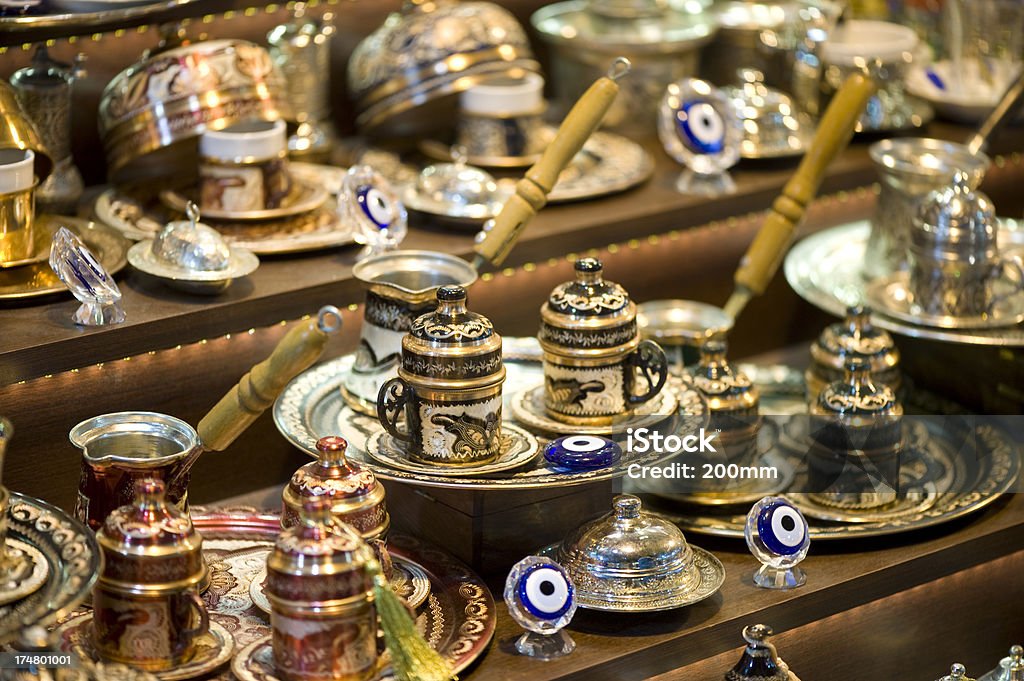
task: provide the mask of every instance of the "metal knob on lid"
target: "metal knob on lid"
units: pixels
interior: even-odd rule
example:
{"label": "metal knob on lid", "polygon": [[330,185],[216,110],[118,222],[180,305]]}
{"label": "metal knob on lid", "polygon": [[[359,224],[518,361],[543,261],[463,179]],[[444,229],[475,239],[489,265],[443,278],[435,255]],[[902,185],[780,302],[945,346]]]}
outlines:
{"label": "metal knob on lid", "polygon": [[384,537],[390,525],[390,517],[386,509],[385,490],[372,471],[348,460],[345,454],[349,444],[345,439],[337,436],[328,436],[319,439],[316,444],[318,461],[306,464],[294,473],[282,494],[283,506],[282,527],[287,528],[297,524],[303,504],[311,498],[326,500],[335,519],[350,525],[367,541]]}
{"label": "metal knob on lid", "polygon": [[1024,647],[1019,645],[1015,645],[1010,648],[1009,655],[1001,660],[998,669],[987,676],[993,681],[1024,681]]}
{"label": "metal knob on lid", "polygon": [[734,420],[742,421],[740,425],[748,425],[757,418],[759,406],[759,391],[745,374],[732,368],[727,359],[727,343],[723,340],[714,339],[704,343],[700,350],[700,362],[691,372],[696,387],[707,400],[711,415],[711,428],[728,429],[738,427]]}
{"label": "metal knob on lid", "polygon": [[959,663],[954,663],[951,667],[948,675],[942,677],[937,681],[975,681],[975,680],[967,676],[967,674],[965,666]]}

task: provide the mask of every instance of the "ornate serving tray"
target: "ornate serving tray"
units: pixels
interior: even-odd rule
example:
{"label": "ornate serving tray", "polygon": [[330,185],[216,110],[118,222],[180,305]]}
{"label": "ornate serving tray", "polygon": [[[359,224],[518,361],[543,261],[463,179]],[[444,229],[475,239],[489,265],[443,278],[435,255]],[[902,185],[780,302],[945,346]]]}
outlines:
{"label": "ornate serving tray", "polygon": [[[871,227],[866,219],[817,232],[803,239],[791,248],[785,260],[784,270],[787,281],[798,294],[812,304],[841,318],[849,305],[870,304],[867,298],[867,282],[861,274],[861,266]],[[899,320],[876,312],[871,319],[876,326],[901,335],[951,342],[998,346],[1024,346],[1024,326],[1019,325],[998,329],[944,329],[925,326]],[[1024,231],[1016,221],[1000,218],[999,242],[1001,250],[1010,251],[1020,248],[1024,239]]]}
{"label": "ornate serving tray", "polygon": [[49,565],[50,571],[46,584],[27,598],[0,607],[0,642],[6,642],[17,636],[24,628],[36,624],[46,626],[67,615],[88,597],[99,572],[101,556],[94,534],[83,525],[58,508],[39,500],[12,492],[7,517],[10,537],[31,545],[42,553]]}
{"label": "ornate serving tray", "polygon": [[[901,469],[901,495],[895,503],[873,512],[842,511],[816,502],[807,494],[786,494],[808,517],[812,539],[825,540],[890,535],[925,528],[951,521],[982,509],[1012,488],[1019,474],[1021,452],[1009,433],[989,424],[975,424],[965,438],[951,439],[946,421],[940,416],[912,421],[906,428],[910,450]],[[761,409],[764,414],[782,415],[806,413],[802,375],[798,371],[781,365],[762,367],[743,365],[742,369],[758,385],[762,395]],[[670,518],[684,530],[717,536],[743,538],[747,508],[734,506],[719,510],[668,504],[654,496],[647,501],[651,509]],[[793,428],[784,428],[776,454],[789,458],[797,472],[790,489],[805,488],[806,466],[799,443],[799,428],[807,422],[797,419],[789,423]],[[913,393],[908,413],[927,411],[933,414],[952,413],[953,405],[924,394]]]}
{"label": "ornate serving tray", "polygon": [[[626,452],[615,466],[588,471],[568,472],[556,470],[541,456],[519,470],[478,477],[460,477],[415,473],[382,466],[366,454],[366,443],[370,436],[382,429],[377,418],[356,412],[347,406],[339,391],[352,363],[352,356],[345,356],[316,366],[297,377],[284,390],[274,406],[274,419],[279,431],[295,446],[314,456],[316,439],[331,434],[344,436],[349,442],[347,457],[373,470],[378,477],[424,486],[469,489],[523,489],[578,485],[623,476],[630,464],[649,465],[665,457],[660,453],[633,454]],[[543,380],[541,365],[536,361],[512,359],[507,351],[504,358],[507,374],[503,390],[505,415],[511,414],[508,401],[522,390],[533,387]],[[703,403],[692,389],[684,388],[679,401],[683,405],[671,427],[677,432],[694,432],[708,423]],[[523,344],[512,340],[513,352],[520,357],[524,356]]]}

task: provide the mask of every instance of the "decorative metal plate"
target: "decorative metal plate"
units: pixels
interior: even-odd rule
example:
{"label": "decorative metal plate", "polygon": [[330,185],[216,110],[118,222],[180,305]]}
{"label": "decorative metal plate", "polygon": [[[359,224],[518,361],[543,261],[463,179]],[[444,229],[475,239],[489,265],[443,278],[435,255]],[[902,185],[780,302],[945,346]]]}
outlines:
{"label": "decorative metal plate", "polygon": [[19,601],[0,607],[0,643],[14,639],[26,626],[38,625],[47,626],[67,614],[89,597],[100,568],[100,552],[94,534],[82,524],[59,509],[43,501],[12,492],[8,512],[9,536],[38,549],[44,556],[49,565],[49,576],[45,585],[31,595]]}
{"label": "decorative metal plate", "polygon": [[[222,624],[211,617],[207,633],[195,639],[196,653],[191,659],[164,671],[150,672],[162,681],[185,681],[210,674],[229,662],[236,647],[232,634]],[[78,613],[64,621],[57,629],[60,639],[58,645],[63,652],[73,652],[93,662],[101,662],[92,640],[92,611]]]}
{"label": "decorative metal plate", "polygon": [[[860,272],[870,231],[869,221],[862,220],[814,233],[795,244],[785,259],[784,273],[790,285],[799,295],[812,304],[840,318],[848,306],[867,303],[866,294],[867,283]],[[872,317],[872,322],[878,327],[900,335],[950,342],[997,346],[1024,346],[1024,326],[988,330],[940,329],[901,321],[877,312]],[[1009,250],[1020,246],[1023,237],[1021,227],[1016,221],[1000,218],[999,244],[1002,250]]]}
{"label": "decorative metal plate", "polygon": [[446,466],[442,464],[431,464],[411,459],[400,445],[390,434],[383,432],[375,433],[368,438],[364,452],[377,463],[395,469],[428,475],[442,474],[453,477],[473,477],[484,476],[525,467],[535,459],[540,450],[539,441],[531,433],[509,424],[503,424],[501,450],[496,460],[482,464],[459,466]]}
{"label": "decorative metal plate", "polygon": [[[236,641],[236,651],[270,635],[270,628],[265,617],[249,598],[249,585],[257,573],[265,568],[266,556],[280,530],[280,519],[277,513],[261,512],[249,507],[214,509],[193,506],[191,513],[194,524],[204,537],[204,552],[212,573],[212,583],[204,598],[213,617],[231,631]],[[483,580],[448,554],[405,536],[389,535],[388,550],[399,562],[418,567],[430,579],[430,594],[417,617],[416,626],[430,644],[452,663],[456,672],[462,671],[484,653],[494,633],[497,618],[494,601]],[[228,671],[212,678],[218,681],[230,681],[234,678]]]}
{"label": "decorative metal plate", "polygon": [[[671,610],[691,605],[709,598],[717,592],[725,580],[725,569],[717,557],[704,549],[691,545],[694,559],[694,567],[700,572],[700,582],[692,588],[680,591],[671,598],[656,597],[644,598],[632,598],[620,604],[610,604],[602,600],[591,600],[586,593],[577,588],[576,595],[578,606],[585,609],[628,613],[651,612]],[[554,544],[543,549],[538,554],[557,561],[559,544]]]}
{"label": "decorative metal plate", "polygon": [[49,574],[49,564],[42,552],[30,544],[14,539],[8,538],[5,547],[5,556],[6,564],[0,564],[0,606],[8,605],[25,598],[44,586]]}
{"label": "decorative metal plate", "polygon": [[889,276],[871,282],[867,287],[866,296],[873,309],[903,322],[947,329],[994,329],[1017,325],[1024,320],[1024,289],[1019,288],[1019,284],[1004,276],[993,284],[1000,289],[1015,290],[1000,299],[993,305],[989,314],[972,316],[935,315],[925,312],[915,303],[908,272],[897,272]]}
{"label": "decorative metal plate", "polygon": [[[244,248],[258,254],[284,254],[333,248],[354,243],[352,232],[342,221],[334,199],[330,198],[317,209],[297,216],[256,222],[236,221],[217,222],[214,226],[230,245]],[[111,188],[101,193],[92,206],[96,218],[133,240],[152,239],[169,221],[184,219],[184,214],[170,209],[159,200],[158,189],[149,188],[126,190]],[[308,181],[321,177],[324,191],[331,192],[330,179],[336,176],[335,167],[310,168],[313,164],[295,164],[292,172]]]}
{"label": "decorative metal plate", "polygon": [[[570,164],[559,176],[557,183],[548,197],[548,203],[560,203],[601,197],[624,191],[648,180],[654,172],[654,161],[642,146],[625,137],[613,133],[598,131],[593,134]],[[450,160],[450,153],[447,146],[437,142],[423,144],[423,151],[429,156],[443,160]],[[468,163],[477,164],[471,157]],[[480,164],[494,167],[499,164]]]}
{"label": "decorative metal plate", "polygon": [[[291,194],[285,201],[285,205],[275,208],[233,212],[233,211],[207,209],[202,212],[203,218],[228,221],[258,221],[291,217],[316,210],[326,202],[329,194],[322,185],[304,177],[295,177]],[[197,201],[198,187],[193,186],[181,190],[167,189],[160,191],[158,195],[161,201],[173,211],[184,213],[189,201]]]}
{"label": "decorative metal plate", "polygon": [[[36,229],[42,233],[46,243],[47,253],[53,236],[61,226],[67,227],[80,236],[107,271],[112,275],[124,268],[130,242],[115,230],[106,225],[73,217],[44,214],[36,216]],[[47,260],[22,266],[0,269],[0,300],[29,298],[68,291],[50,267]]]}
{"label": "decorative metal plate", "polygon": [[[905,491],[894,504],[875,511],[842,511],[815,502],[803,494],[788,495],[806,513],[819,519],[810,523],[810,535],[815,541],[892,535],[942,524],[981,510],[1013,487],[1019,474],[1020,454],[1018,446],[1007,433],[986,423],[975,428],[973,451],[959,452],[934,418],[913,422],[910,428],[909,442],[913,450],[901,475]],[[805,412],[801,374],[792,368],[782,366],[758,367],[744,365],[742,369],[761,389],[763,413],[784,415]],[[743,538],[747,509],[722,509],[721,513],[669,505],[652,496],[647,504],[660,514],[670,518],[685,531],[734,538]],[[913,393],[908,399],[916,405],[919,397],[932,413],[954,413],[949,404],[934,400],[927,394]],[[776,453],[782,456],[792,456],[793,449],[787,449],[787,438],[800,438],[799,433],[788,432],[784,427]],[[806,472],[804,463],[797,458],[795,485],[799,485]]]}
{"label": "decorative metal plate", "polygon": [[[661,453],[632,454],[627,451],[616,465],[595,470],[566,472],[551,467],[543,457],[538,457],[532,465],[512,472],[484,477],[461,478],[438,474],[430,475],[397,470],[379,464],[365,454],[368,437],[382,429],[377,419],[350,409],[341,394],[341,387],[352,364],[352,356],[345,356],[316,366],[297,377],[283,391],[274,406],[274,421],[279,430],[293,445],[316,457],[315,443],[319,437],[332,434],[344,436],[350,442],[347,451],[349,458],[371,469],[380,479],[390,479],[421,486],[463,489],[530,489],[573,486],[623,476],[631,464],[650,465],[666,457]],[[506,356],[505,366],[507,373],[503,391],[506,413],[510,413],[508,401],[517,391],[542,381],[541,363],[510,361]],[[694,405],[694,413],[678,413],[675,423],[667,425],[677,432],[695,432],[706,425],[708,416],[703,403],[686,398],[680,402]]]}
{"label": "decorative metal plate", "polygon": [[650,428],[663,421],[670,415],[676,412],[680,405],[673,391],[666,389],[646,402],[640,405],[628,416],[617,418],[614,424],[603,426],[571,425],[555,420],[548,415],[544,406],[544,395],[545,387],[543,383],[527,390],[521,391],[513,396],[510,405],[513,418],[535,431],[552,435],[587,434],[608,437],[614,429],[621,431],[627,427],[640,428]]}
{"label": "decorative metal plate", "polygon": [[[236,681],[279,681],[273,656],[272,640],[269,635],[242,648],[232,662],[231,670]],[[374,676],[373,681],[392,681],[394,677],[389,670],[380,670],[378,675]]]}

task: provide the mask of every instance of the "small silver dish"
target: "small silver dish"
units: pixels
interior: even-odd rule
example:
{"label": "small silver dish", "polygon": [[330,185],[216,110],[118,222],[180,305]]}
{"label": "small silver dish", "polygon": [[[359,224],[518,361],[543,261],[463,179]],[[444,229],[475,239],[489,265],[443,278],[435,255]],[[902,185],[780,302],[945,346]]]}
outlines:
{"label": "small silver dish", "polygon": [[423,169],[414,184],[407,185],[402,195],[402,201],[411,210],[441,218],[463,221],[481,222],[495,217],[514,190],[505,183],[498,183],[490,173],[474,166],[468,165],[465,150],[457,147],[452,149],[453,162],[433,164]]}
{"label": "small silver dish", "polygon": [[742,125],[744,136],[740,146],[741,157],[747,159],[783,158],[802,155],[806,150],[816,129],[810,115],[801,110],[787,94],[765,85],[763,73],[745,69],[740,72],[742,85],[723,87],[723,91],[732,101]]}
{"label": "small silver dish", "polygon": [[191,201],[185,209],[190,220],[170,222],[154,239],[148,239],[135,244],[129,250],[127,256],[129,263],[138,270],[162,280],[171,286],[189,293],[216,294],[226,289],[235,278],[245,276],[255,271],[259,264],[258,258],[248,250],[229,246],[217,231],[199,221],[199,210]]}
{"label": "small silver dish", "polygon": [[988,313],[968,316],[929,314],[917,303],[910,285],[910,274],[904,271],[874,280],[868,285],[866,293],[867,300],[878,312],[898,320],[922,326],[949,329],[995,329],[1017,325],[1024,320],[1024,281],[1014,280],[1005,272],[994,284],[995,288],[1006,293],[993,304]]}
{"label": "small silver dish", "polygon": [[566,538],[562,544],[546,547],[539,554],[552,558],[566,569],[575,587],[579,608],[619,612],[649,612],[676,609],[704,600],[718,591],[725,579],[725,568],[713,554],[688,544],[682,532],[669,520],[642,511],[640,499],[629,494],[615,497],[613,512],[587,524]]}

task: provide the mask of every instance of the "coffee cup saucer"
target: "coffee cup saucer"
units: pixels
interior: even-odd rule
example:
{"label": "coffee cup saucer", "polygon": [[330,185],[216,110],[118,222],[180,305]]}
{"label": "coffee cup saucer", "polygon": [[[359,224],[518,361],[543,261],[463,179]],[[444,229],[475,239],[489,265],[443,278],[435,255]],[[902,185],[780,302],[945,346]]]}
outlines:
{"label": "coffee cup saucer", "polygon": [[880,313],[898,320],[924,326],[952,329],[987,329],[1011,326],[1024,322],[1024,285],[1008,276],[1005,270],[993,284],[997,296],[1016,289],[996,302],[988,314],[969,316],[938,315],[925,312],[914,300],[914,294],[910,287],[909,272],[901,271],[876,279],[869,284],[866,291],[866,297],[870,305]]}
{"label": "coffee cup saucer", "polygon": [[[429,576],[420,566],[412,562],[407,562],[404,558],[392,555],[393,574],[389,584],[394,592],[414,611],[426,602],[430,594],[431,588]],[[264,590],[264,584],[267,574],[265,566],[253,574],[249,589],[249,594],[254,606],[269,616],[271,612],[270,602]]]}
{"label": "coffee cup saucer", "polygon": [[[190,659],[167,670],[149,672],[162,681],[182,681],[207,675],[225,665],[232,657],[235,646],[234,638],[228,630],[211,617],[209,624],[209,631],[196,639],[196,652]],[[56,628],[59,639],[59,646],[62,652],[73,652],[95,662],[101,661],[92,641],[92,629],[93,611],[72,615]]]}
{"label": "coffee cup saucer", "polygon": [[[224,209],[202,208],[202,215],[205,220],[255,221],[285,218],[311,212],[319,208],[328,200],[329,193],[321,183],[313,182],[310,177],[293,174],[291,189],[279,207],[244,211],[233,211]],[[187,187],[175,189],[166,189],[159,192],[159,199],[167,207],[175,211],[184,212],[189,201],[199,203],[199,188],[196,183]]]}
{"label": "coffee cup saucer", "polygon": [[679,401],[674,390],[667,386],[651,399],[639,405],[631,412],[615,418],[613,424],[597,425],[571,424],[556,420],[547,414],[544,405],[544,383],[513,395],[510,405],[513,418],[519,423],[536,432],[546,434],[567,435],[571,434],[608,436],[615,430],[622,431],[626,428],[649,428],[672,417],[679,408]]}
{"label": "coffee cup saucer", "polygon": [[[274,658],[272,640],[269,634],[252,642],[239,650],[238,654],[231,661],[231,674],[239,681],[278,681],[283,678],[278,672]],[[378,658],[376,671],[372,677],[373,681],[393,681],[394,677],[390,670],[390,659],[387,655],[383,655]]]}
{"label": "coffee cup saucer", "polygon": [[532,463],[540,452],[540,441],[527,430],[502,422],[501,450],[497,459],[486,463],[474,464],[447,465],[439,463],[426,463],[412,458],[401,443],[385,431],[379,431],[368,437],[365,448],[366,454],[378,464],[394,469],[427,475],[445,475],[453,477],[464,477],[487,476],[498,472],[515,470]]}

